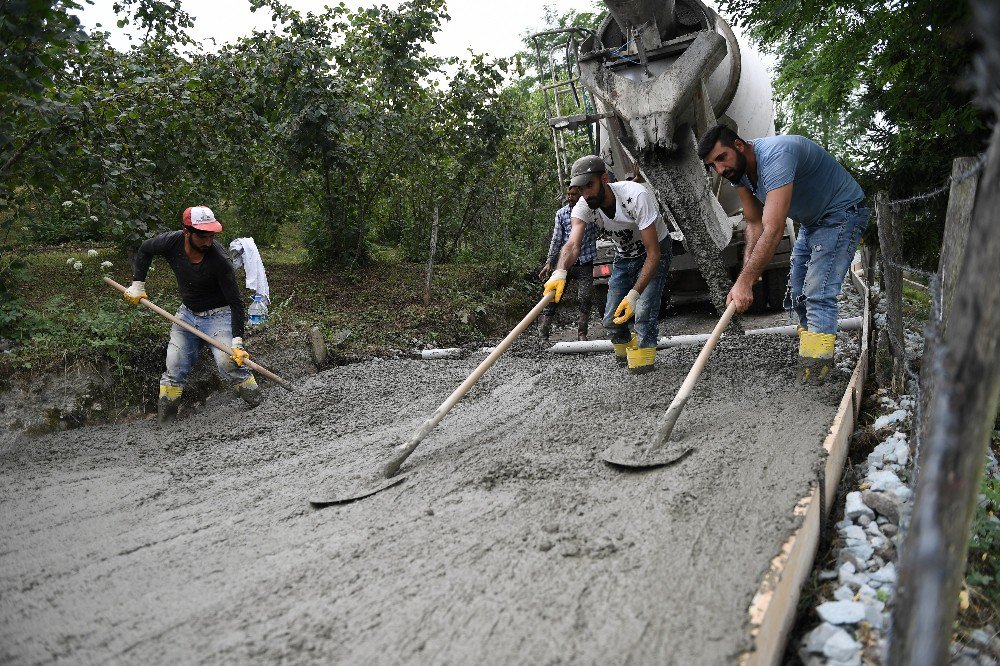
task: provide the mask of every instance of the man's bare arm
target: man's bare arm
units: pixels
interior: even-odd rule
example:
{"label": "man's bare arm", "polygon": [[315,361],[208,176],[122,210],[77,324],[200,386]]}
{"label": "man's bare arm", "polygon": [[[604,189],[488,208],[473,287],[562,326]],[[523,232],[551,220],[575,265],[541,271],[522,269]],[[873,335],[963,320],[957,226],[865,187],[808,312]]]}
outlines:
{"label": "man's bare arm", "polygon": [[646,257],[638,278],[633,288],[641,294],[652,279],[657,269],[660,258],[660,253],[659,242],[657,238],[657,231],[655,225],[651,225],[640,231],[640,235],[643,242],[646,253]]}
{"label": "man's bare arm", "polygon": [[[751,253],[744,263],[744,267],[736,281],[746,288],[750,288],[762,274],[773,257],[785,229],[785,224],[791,200],[793,183],[790,183],[767,193],[767,202],[763,208],[761,230],[754,243]],[[747,227],[751,226],[749,218]]]}
{"label": "man's bare arm", "polygon": [[743,262],[745,266],[749,263],[754,249],[763,229],[762,221],[763,207],[759,200],[751,194],[747,188],[741,186],[736,189],[743,208],[743,215],[746,225],[744,232],[744,249]]}

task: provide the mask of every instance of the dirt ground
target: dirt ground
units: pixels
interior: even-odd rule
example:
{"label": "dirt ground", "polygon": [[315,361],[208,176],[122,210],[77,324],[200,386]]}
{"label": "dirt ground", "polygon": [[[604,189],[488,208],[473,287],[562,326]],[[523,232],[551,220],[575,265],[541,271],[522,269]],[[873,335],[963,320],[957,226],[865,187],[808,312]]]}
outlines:
{"label": "dirt ground", "polygon": [[601,462],[600,452],[618,438],[648,438],[697,354],[697,348],[660,350],[655,373],[633,378],[608,355],[559,356],[542,352],[529,337],[509,351],[408,459],[402,484],[355,503],[315,511],[306,497],[343,490],[374,473],[484,357],[442,361],[376,360],[328,370],[299,380],[295,394],[268,387],[266,402],[251,412],[236,400],[220,400],[164,430],[151,421],[73,430],[34,438],[0,432],[0,662],[188,663],[255,660],[282,663],[730,663],[749,645],[746,610],[769,561],[792,530],[791,509],[816,475],[822,443],[847,380],[843,372],[823,386],[802,388],[795,379],[795,340],[774,337],[722,340],[673,434],[692,443],[694,452],[670,467],[639,473],[619,471]]}

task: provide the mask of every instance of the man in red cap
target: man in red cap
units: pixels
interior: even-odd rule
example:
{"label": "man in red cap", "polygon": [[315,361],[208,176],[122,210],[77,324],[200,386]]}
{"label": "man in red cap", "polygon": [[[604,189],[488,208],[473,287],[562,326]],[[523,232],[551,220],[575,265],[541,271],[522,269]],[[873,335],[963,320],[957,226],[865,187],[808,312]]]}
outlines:
{"label": "man in red cap", "polygon": [[[181,295],[182,305],[175,316],[206,334],[231,347],[234,353],[231,357],[212,346],[218,372],[251,407],[261,402],[260,390],[251,371],[242,364],[249,358],[242,341],[245,312],[233,267],[222,245],[215,241],[215,234],[223,230],[211,209],[204,205],[186,208],[182,216],[182,230],[167,232],[146,240],[140,245],[134,265],[134,280],[123,296],[128,301],[137,305],[146,295],[144,282],[154,256],[163,256],[173,269]],[[199,355],[203,340],[174,323],[171,331],[166,358],[166,370],[161,377],[158,405],[159,422],[164,423],[175,420],[184,384]]]}

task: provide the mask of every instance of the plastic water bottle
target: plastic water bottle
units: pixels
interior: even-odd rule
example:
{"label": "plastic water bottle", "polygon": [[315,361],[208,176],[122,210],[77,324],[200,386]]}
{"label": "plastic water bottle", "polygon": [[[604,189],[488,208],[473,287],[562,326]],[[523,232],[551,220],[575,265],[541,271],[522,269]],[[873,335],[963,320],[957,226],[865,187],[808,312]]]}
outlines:
{"label": "plastic water bottle", "polygon": [[267,307],[264,303],[261,294],[255,294],[251,303],[248,309],[248,323],[252,326],[260,325],[267,321]]}

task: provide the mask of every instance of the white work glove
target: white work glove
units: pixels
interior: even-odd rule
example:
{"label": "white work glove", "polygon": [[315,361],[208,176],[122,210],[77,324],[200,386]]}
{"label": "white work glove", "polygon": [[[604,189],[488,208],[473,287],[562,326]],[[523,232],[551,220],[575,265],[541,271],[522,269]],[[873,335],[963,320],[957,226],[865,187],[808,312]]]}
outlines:
{"label": "white work glove", "polygon": [[635,289],[631,289],[628,293],[622,300],[615,311],[614,323],[619,325],[623,324],[634,316],[636,303],[640,295]]}
{"label": "white work glove", "polygon": [[123,294],[124,299],[131,303],[136,305],[140,304],[141,299],[146,298],[147,294],[145,290],[145,285],[144,281],[133,281],[130,287],[125,290]]}
{"label": "white work glove", "polygon": [[232,338],[231,346],[233,353],[231,358],[237,365],[241,367],[245,361],[249,359],[249,354],[244,350],[243,341],[241,337]]}
{"label": "white work glove", "polygon": [[557,269],[552,272],[551,276],[544,285],[543,292],[543,296],[554,291],[554,302],[558,303],[562,295],[566,284],[567,270]]}

